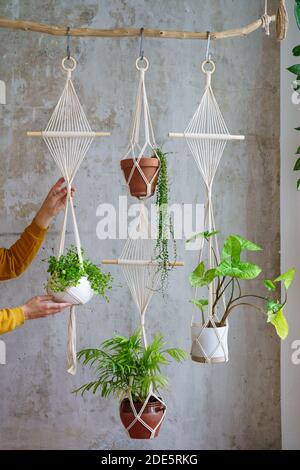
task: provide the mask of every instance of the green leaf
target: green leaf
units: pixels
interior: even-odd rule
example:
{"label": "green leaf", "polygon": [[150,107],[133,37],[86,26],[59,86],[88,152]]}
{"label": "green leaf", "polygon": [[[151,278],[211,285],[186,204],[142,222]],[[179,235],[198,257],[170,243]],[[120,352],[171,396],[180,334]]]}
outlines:
{"label": "green leaf", "polygon": [[300,131],[300,127],[298,127],[293,130]]}
{"label": "green leaf", "polygon": [[300,159],[299,157],[295,164],[294,169],[294,171],[299,171],[300,169]]}
{"label": "green leaf", "polygon": [[268,322],[270,322],[273,318],[274,314],[276,314],[283,306],[278,300],[276,301],[272,300],[268,300],[266,305],[268,318]]}
{"label": "green leaf", "polygon": [[194,235],[187,240],[186,239],[186,243],[190,243],[190,242],[195,240],[199,238],[205,238],[207,240],[211,237],[216,235],[220,232],[216,231],[208,232],[210,231],[204,231],[206,232],[201,232]]}
{"label": "green leaf", "polygon": [[276,289],[276,285],[272,282],[274,281],[268,280],[264,280],[264,284],[266,288],[270,291],[275,291]]}
{"label": "green leaf", "polygon": [[244,251],[262,251],[262,248],[258,245],[238,235],[234,235],[239,241],[241,245],[241,249]]}
{"label": "green leaf", "polygon": [[189,274],[189,280],[192,287],[198,287],[199,282],[203,277],[205,271],[205,267],[204,262],[201,262],[192,273]]}
{"label": "green leaf", "polygon": [[300,153],[300,145],[297,149],[296,154],[297,155],[299,155]]}
{"label": "green leaf", "polygon": [[283,340],[288,336],[288,333],[289,329],[287,321],[283,313],[282,309],[280,309],[274,316],[274,317],[270,322],[275,328],[278,336]]}
{"label": "green leaf", "polygon": [[206,299],[201,299],[199,300],[191,300],[191,303],[195,305],[196,305],[203,313],[205,309],[204,307],[208,305],[208,300]]}
{"label": "green leaf", "polygon": [[244,280],[255,279],[262,271],[260,267],[252,263],[245,262],[241,262],[237,264],[233,264],[228,260],[224,260],[217,268],[217,272],[223,276],[237,278]]}
{"label": "green leaf", "polygon": [[297,64],[293,65],[287,68],[288,71],[298,76],[299,74],[300,76],[300,64]]}
{"label": "green leaf", "polygon": [[300,45],[296,46],[295,46],[292,51],[293,55],[296,56],[300,56]]}
{"label": "green leaf", "polygon": [[274,282],[279,282],[283,281],[285,286],[286,290],[288,290],[292,283],[294,279],[296,272],[295,268],[291,268],[286,272],[275,279]]}
{"label": "green leaf", "polygon": [[297,184],[297,189],[299,192],[300,188],[300,179],[298,179]]}
{"label": "green leaf", "polygon": [[235,264],[239,263],[240,259],[241,251],[241,244],[239,240],[236,236],[232,235],[231,235],[224,241],[224,246],[222,251],[221,260],[228,260],[228,258],[231,258],[233,263]]}

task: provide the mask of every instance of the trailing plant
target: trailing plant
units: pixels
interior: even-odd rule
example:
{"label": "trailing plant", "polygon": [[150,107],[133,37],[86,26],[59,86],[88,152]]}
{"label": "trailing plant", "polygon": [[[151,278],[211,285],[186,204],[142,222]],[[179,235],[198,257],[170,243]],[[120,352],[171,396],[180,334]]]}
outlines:
{"label": "trailing plant", "polygon": [[52,255],[48,260],[48,268],[47,272],[51,275],[49,282],[49,286],[53,292],[64,292],[67,288],[72,287],[77,285],[82,277],[87,277],[95,294],[106,298],[106,292],[112,288],[112,277],[110,273],[103,273],[101,269],[90,261],[85,255],[84,251],[82,248],[83,265],[80,263],[76,247],[72,246],[67,250],[66,254],[63,254],[58,258]]}
{"label": "trailing plant", "polygon": [[88,365],[94,368],[96,379],[83,385],[73,392],[77,393],[81,392],[82,396],[85,392],[90,391],[95,394],[100,389],[102,397],[113,396],[122,400],[130,391],[134,402],[144,402],[148,395],[152,386],[155,393],[167,388],[168,384],[168,379],[161,373],[161,367],[166,366],[170,364],[170,359],[174,359],[177,362],[181,362],[187,358],[186,352],[178,348],[166,348],[166,344],[162,335],[157,334],[152,343],[145,348],[142,343],[141,330],[137,330],[128,338],[123,336],[117,335],[101,344],[99,349],[90,348],[84,349],[77,354],[79,360],[82,360],[83,367]]}
{"label": "trailing plant", "polygon": [[[281,339],[285,339],[288,333],[288,325],[285,317],[283,311],[287,301],[287,292],[293,281],[295,274],[295,269],[290,269],[273,280],[265,279],[263,282],[267,294],[261,295],[243,292],[240,281],[247,281],[255,279],[259,276],[262,270],[259,266],[253,263],[244,261],[240,258],[243,252],[259,252],[263,249],[254,243],[238,235],[231,235],[225,240],[220,259],[218,259],[214,250],[212,249],[216,267],[207,269],[202,261],[189,276],[191,286],[197,288],[213,286],[213,300],[211,308],[211,315],[217,319],[217,310],[221,308],[221,303],[225,294],[225,307],[223,315],[220,321],[220,326],[225,326],[229,315],[236,308],[242,306],[248,306],[254,308],[264,314],[268,323],[271,323],[275,328],[278,335]],[[201,311],[203,315],[209,304],[208,299],[197,299],[192,301]],[[207,243],[210,237],[216,234],[216,232],[211,233],[206,232],[196,235],[196,237],[203,237]],[[281,283],[283,283],[285,294],[283,302],[280,299],[280,291]]]}
{"label": "trailing plant", "polygon": [[[287,68],[288,71],[297,76],[293,83],[293,89],[298,92],[300,88],[300,64],[295,64]],[[300,29],[300,0],[296,0],[295,3],[295,7],[294,9],[296,21],[299,29]],[[299,171],[300,169],[300,145],[297,149],[296,154],[298,156],[296,162],[294,166],[294,171]],[[298,45],[293,48],[292,52],[295,57],[299,57],[300,55],[300,45]],[[300,188],[300,179],[298,179],[297,182],[297,189],[299,192]],[[300,131],[300,127],[296,127],[295,129],[296,131]]]}
{"label": "trailing plant", "polygon": [[174,229],[172,219],[169,213],[169,186],[168,169],[167,154],[163,152],[161,148],[157,148],[154,153],[160,158],[160,169],[158,182],[156,192],[156,204],[158,212],[158,230],[156,246],[156,257],[159,262],[159,267],[161,275],[161,287],[163,294],[167,286],[169,272],[173,267],[171,262],[170,264],[169,250],[170,238],[172,241],[174,262],[176,259],[177,253],[176,242],[174,235]]}

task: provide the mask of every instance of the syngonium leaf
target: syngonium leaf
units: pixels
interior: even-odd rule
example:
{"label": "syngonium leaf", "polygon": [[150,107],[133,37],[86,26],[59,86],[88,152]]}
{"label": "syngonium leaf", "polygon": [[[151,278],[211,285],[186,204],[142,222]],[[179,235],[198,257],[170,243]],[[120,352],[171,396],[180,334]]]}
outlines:
{"label": "syngonium leaf", "polygon": [[287,321],[283,313],[283,309],[280,309],[275,313],[268,312],[268,322],[269,322],[274,326],[279,337],[283,340],[288,336],[288,333],[289,329]]}
{"label": "syngonium leaf", "polygon": [[198,307],[201,311],[202,312],[204,312],[205,308],[208,304],[208,300],[206,299],[202,299],[198,300],[192,300],[191,303],[192,303]]}
{"label": "syngonium leaf", "polygon": [[262,251],[262,248],[256,244],[238,235],[230,235],[225,241],[221,259],[223,260],[231,258],[234,263],[238,263],[240,260],[241,251]]}
{"label": "syngonium leaf", "polygon": [[279,310],[283,308],[283,305],[277,300],[278,301],[272,300],[268,300],[266,304],[267,313],[268,317],[268,322],[270,322],[273,317],[272,315],[276,314]]}
{"label": "syngonium leaf", "polygon": [[240,262],[236,264],[233,263],[228,259],[221,262],[217,269],[218,274],[223,276],[237,278],[243,280],[255,279],[262,271],[260,267],[252,263],[246,262]]}
{"label": "syngonium leaf", "polygon": [[297,184],[297,189],[299,192],[300,188],[300,179],[298,179]]}
{"label": "syngonium leaf", "polygon": [[217,275],[216,269],[210,269],[205,272],[205,267],[203,262],[197,266],[197,267],[189,276],[190,283],[192,287],[202,287],[206,286],[212,282],[213,280]]}
{"label": "syngonium leaf", "polygon": [[210,231],[203,231],[205,232],[201,232],[194,235],[187,240],[186,239],[186,243],[189,243],[199,238],[205,238],[206,241],[213,236],[217,235],[220,232],[216,231],[208,232]]}
{"label": "syngonium leaf", "polygon": [[282,274],[273,281],[275,282],[279,282],[283,281],[285,286],[286,290],[288,290],[292,283],[294,279],[296,272],[295,268],[292,268]]}
{"label": "syngonium leaf", "polygon": [[266,288],[270,291],[274,291],[276,290],[276,286],[273,281],[269,280],[264,280],[264,284]]}

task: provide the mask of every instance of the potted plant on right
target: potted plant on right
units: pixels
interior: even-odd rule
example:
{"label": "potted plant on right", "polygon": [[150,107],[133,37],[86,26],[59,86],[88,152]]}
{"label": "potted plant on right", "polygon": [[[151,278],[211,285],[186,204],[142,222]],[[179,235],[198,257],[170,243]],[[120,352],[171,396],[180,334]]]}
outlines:
{"label": "potted plant on right", "polygon": [[[180,363],[187,358],[186,352],[178,348],[167,348],[163,336],[157,334],[152,343],[145,348],[142,343],[141,330],[137,330],[129,338],[117,335],[110,339],[103,342],[98,349],[94,348],[88,348],[78,352],[78,359],[82,361],[84,366],[93,366],[96,376],[94,380],[79,387],[74,393],[81,392],[82,396],[85,392],[90,391],[95,394],[99,388],[102,397],[114,396],[120,400],[120,418],[123,425],[132,439],[147,439],[158,436],[165,413],[165,405],[160,397],[160,390],[166,389],[168,385],[167,378],[161,373],[161,367],[169,365],[171,358]],[[140,419],[136,419],[136,414],[140,415]]]}
{"label": "potted plant on right", "polygon": [[[293,281],[295,274],[295,269],[291,269],[272,280],[267,279],[263,281],[266,292],[265,296],[257,293],[246,293],[242,291],[241,281],[247,281],[257,278],[263,270],[258,265],[240,260],[242,253],[248,251],[253,252],[263,250],[258,245],[238,235],[231,235],[225,240],[220,259],[219,260],[214,249],[212,254],[215,260],[215,268],[206,267],[202,261],[189,276],[191,286],[197,288],[208,288],[213,285],[211,301],[207,297],[190,301],[199,308],[202,316],[202,322],[193,322],[191,327],[192,339],[192,345],[191,356],[194,361],[211,363],[226,362],[228,358],[228,347],[227,343],[228,331],[228,316],[236,309],[242,306],[247,306],[255,309],[266,317],[266,321],[274,326],[279,337],[285,339],[288,333],[288,325],[283,311],[287,301],[287,292]],[[204,232],[191,238],[203,237],[207,243],[210,237],[214,236],[216,232]],[[280,301],[280,288],[282,283],[285,293],[284,301]]]}

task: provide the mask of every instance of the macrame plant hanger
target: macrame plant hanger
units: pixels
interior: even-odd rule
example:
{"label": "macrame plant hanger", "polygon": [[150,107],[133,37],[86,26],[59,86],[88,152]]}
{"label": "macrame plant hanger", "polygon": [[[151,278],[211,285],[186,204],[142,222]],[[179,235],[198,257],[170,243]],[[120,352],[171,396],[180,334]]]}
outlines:
{"label": "macrame plant hanger", "polygon": [[[155,260],[155,244],[152,238],[144,201],[141,201],[139,218],[136,229],[136,235],[132,237],[130,233],[119,259],[115,260],[103,260],[101,264],[116,264],[120,265],[139,314],[141,330],[145,349],[148,346],[145,327],[145,315],[153,294],[158,287],[159,279],[159,262]],[[149,67],[149,61],[144,55],[142,47],[143,34],[141,29],[141,42],[140,55],[136,61],[136,67],[139,72],[139,82],[135,108],[130,136],[130,141],[124,159],[129,157],[134,159],[134,165],[127,181],[128,187],[134,171],[138,170],[147,186],[147,193],[144,199],[148,199],[151,195],[152,180],[157,177],[158,170],[152,179],[148,180],[139,164],[140,160],[148,148],[159,159],[156,150],[157,146],[154,135],[145,85],[145,73]],[[135,408],[130,389],[128,391],[128,397],[132,411],[134,415],[134,419],[126,429],[127,434],[138,420],[150,433],[150,438],[154,438],[157,430],[161,424],[166,414],[166,404],[155,393],[151,384],[147,398],[139,411]],[[161,419],[155,428],[151,428],[142,418],[143,412],[152,396],[163,405],[164,411]],[[182,266],[184,263],[176,262],[174,266]]]}
{"label": "macrame plant hanger", "polygon": [[[102,136],[110,136],[109,132],[93,132],[90,126],[83,109],[80,103],[71,78],[72,73],[76,67],[76,61],[70,54],[68,36],[67,51],[67,55],[62,61],[62,68],[67,74],[67,79],[62,93],[46,128],[45,131],[41,131],[27,132],[27,135],[34,137],[41,136],[45,142],[54,160],[64,177],[67,189],[67,197],[59,244],[58,257],[62,255],[64,251],[68,212],[70,206],[73,223],[75,242],[79,260],[81,264],[83,263],[80,238],[71,191],[71,187],[75,176],[94,138]],[[74,375],[76,371],[76,332],[75,305],[71,305],[68,326],[67,357],[67,371]],[[75,304],[83,304],[82,300],[78,298]]]}
{"label": "macrame plant hanger", "polygon": [[[175,138],[185,138],[189,148],[193,156],[204,182],[206,191],[206,199],[204,223],[205,230],[211,233],[216,232],[216,227],[213,208],[212,195],[212,190],[215,177],[218,168],[227,142],[234,141],[244,140],[245,137],[241,135],[231,135],[229,132],[215,97],[211,84],[212,75],[215,71],[215,64],[211,59],[209,52],[210,40],[210,33],[208,33],[208,39],[206,57],[202,64],[202,71],[206,78],[205,90],[199,106],[187,127],[184,133],[169,133],[169,136]],[[199,335],[195,338],[203,355],[203,362],[209,363],[213,362],[213,357],[217,348],[222,347],[226,362],[228,359],[228,353],[218,329],[219,319],[217,313],[213,311],[213,307],[216,289],[216,283],[215,281],[209,285],[208,294],[208,312],[206,316],[202,315],[202,320]],[[207,259],[209,268],[217,267],[214,252],[218,261],[220,258],[220,254],[218,245],[217,232],[214,235],[209,237],[207,243],[202,239],[200,248],[199,259],[200,264],[204,258],[205,252],[205,246],[207,246]],[[217,339],[214,348],[206,351],[201,342],[201,337],[204,331],[208,326],[212,326]],[[195,289],[195,300],[198,300],[198,289]],[[226,307],[224,294],[222,297],[224,309]]]}

